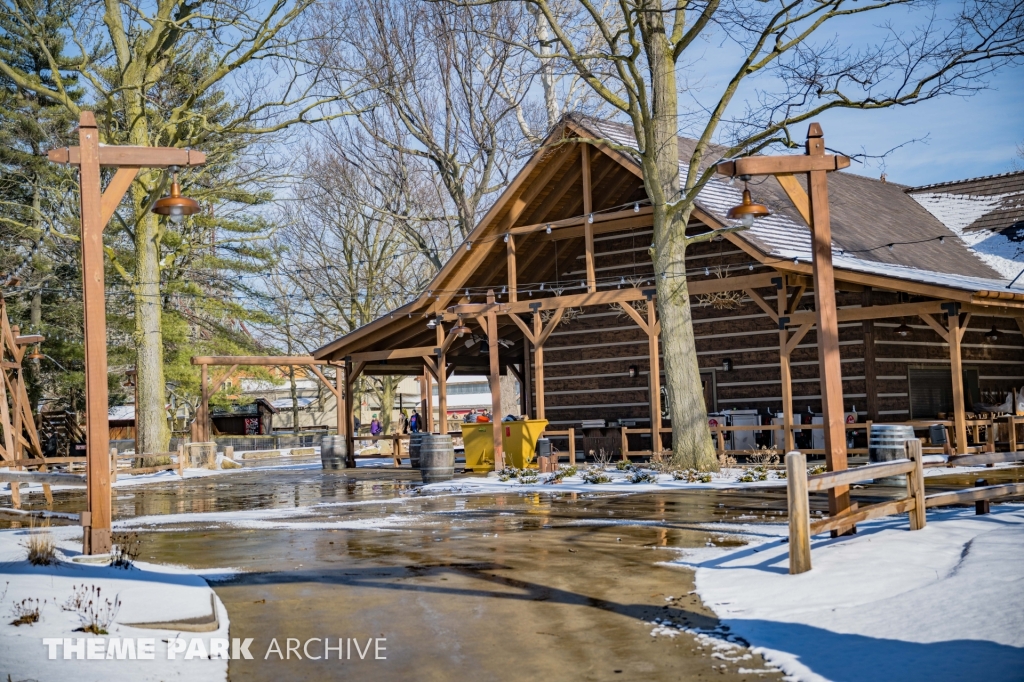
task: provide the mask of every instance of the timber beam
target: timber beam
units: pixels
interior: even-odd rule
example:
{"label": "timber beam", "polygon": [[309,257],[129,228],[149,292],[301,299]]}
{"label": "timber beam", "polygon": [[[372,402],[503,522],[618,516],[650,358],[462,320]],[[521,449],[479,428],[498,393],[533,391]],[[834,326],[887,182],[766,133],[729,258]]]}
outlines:
{"label": "timber beam", "polygon": [[[485,314],[492,309],[501,314],[521,314],[539,310],[556,310],[561,308],[603,305],[645,299],[647,295],[639,288],[606,290],[590,293],[550,297],[511,303],[477,304],[463,304],[448,308],[448,315],[476,316]],[[688,292],[690,296],[727,291],[772,287],[773,272],[726,278],[712,278],[688,283]]]}
{"label": "timber beam", "polygon": [[[98,148],[99,166],[163,167],[176,166],[186,167],[205,164],[206,156],[204,152],[194,150],[164,147],[110,146],[100,145]],[[76,146],[51,149],[47,154],[48,160],[54,163],[76,165],[81,165],[81,148]]]}
{"label": "timber beam", "polygon": [[276,366],[299,365],[327,365],[331,363],[325,360],[318,360],[310,356],[192,356],[191,365],[219,365],[228,366],[232,365],[247,366]]}

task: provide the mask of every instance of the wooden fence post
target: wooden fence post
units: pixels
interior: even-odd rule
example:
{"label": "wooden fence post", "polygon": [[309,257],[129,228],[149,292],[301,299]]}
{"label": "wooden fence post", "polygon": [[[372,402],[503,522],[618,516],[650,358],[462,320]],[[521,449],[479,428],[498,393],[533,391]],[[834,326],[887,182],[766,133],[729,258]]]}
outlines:
{"label": "wooden fence post", "polygon": [[786,454],[788,512],[789,516],[789,574],[798,574],[811,570],[810,541],[810,522],[806,457],[802,452],[794,451]]}
{"label": "wooden fence post", "polygon": [[12,507],[17,510],[21,508],[20,483],[12,481],[9,485],[10,485],[12,501]]}
{"label": "wooden fence post", "polygon": [[916,506],[909,512],[909,521],[911,530],[919,530],[924,528],[926,524],[926,508],[925,489],[923,477],[923,463],[922,444],[920,439],[912,439],[905,442],[905,446],[908,458],[914,462],[914,469],[907,474],[907,483],[908,497],[913,497]]}
{"label": "wooden fence post", "polygon": [[179,475],[184,479],[186,466],[185,448],[183,444],[179,444],[178,449],[178,463]]}
{"label": "wooden fence post", "polygon": [[626,431],[626,427],[621,427],[621,460],[626,461],[628,458],[628,440]]}
{"label": "wooden fence post", "polygon": [[569,462],[570,466],[574,466],[576,461],[575,450],[575,437],[574,428],[570,427],[568,430],[568,442]]}
{"label": "wooden fence post", "polygon": [[110,449],[111,482],[116,482],[117,478],[118,468],[118,463],[117,459],[118,455],[118,452],[116,447]]}

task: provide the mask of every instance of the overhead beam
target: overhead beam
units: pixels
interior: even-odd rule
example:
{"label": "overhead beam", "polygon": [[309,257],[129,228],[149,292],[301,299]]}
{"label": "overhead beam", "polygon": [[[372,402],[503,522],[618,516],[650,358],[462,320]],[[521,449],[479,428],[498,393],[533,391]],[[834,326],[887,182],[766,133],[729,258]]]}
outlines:
{"label": "overhead beam", "polygon": [[[98,149],[99,166],[163,167],[176,166],[184,167],[205,164],[206,156],[204,152],[177,148],[157,147],[108,146],[100,145]],[[60,164],[81,165],[81,147],[63,147],[49,150],[47,156],[49,161]]]}
{"label": "overhead beam", "polygon": [[836,171],[850,166],[850,158],[841,155],[808,154],[804,155],[778,156],[750,156],[730,161],[720,162],[717,166],[718,174],[731,176],[752,175],[767,175],[805,173],[819,171]]}
{"label": "overhead beam", "polygon": [[[842,308],[837,310],[837,322],[848,322],[912,316],[941,312],[948,301],[932,301],[852,308]],[[789,313],[789,323],[796,325],[816,319],[816,313],[812,311]]]}
{"label": "overhead beam", "polygon": [[332,364],[326,360],[317,360],[310,356],[192,356],[191,365],[225,365],[258,366],[317,365]]}
{"label": "overhead beam", "polygon": [[[448,308],[448,315],[459,315],[474,316],[484,314],[489,310],[489,305],[493,305],[497,313],[525,313],[531,311],[536,305],[538,310],[552,310],[560,308],[607,304],[637,300],[647,297],[638,287],[627,289],[615,289],[596,292],[536,299],[531,301],[520,301],[514,304],[505,303],[485,304],[464,304]],[[691,296],[719,292],[771,286],[774,273],[761,273],[761,274],[724,278],[712,278],[688,283],[688,292]]]}

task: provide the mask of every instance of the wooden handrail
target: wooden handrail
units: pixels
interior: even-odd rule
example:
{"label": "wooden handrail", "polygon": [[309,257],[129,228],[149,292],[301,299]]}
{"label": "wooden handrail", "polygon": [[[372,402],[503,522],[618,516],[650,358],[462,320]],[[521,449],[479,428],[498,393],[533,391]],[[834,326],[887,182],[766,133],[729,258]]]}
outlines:
{"label": "wooden handrail", "polygon": [[809,492],[820,492],[844,485],[850,485],[868,480],[907,473],[915,469],[915,462],[905,458],[887,462],[870,464],[851,469],[807,476],[807,488]]}
{"label": "wooden handrail", "polygon": [[962,504],[984,500],[988,500],[1000,497],[1024,495],[1024,483],[1008,483],[948,492],[934,493],[926,497],[926,507],[933,507],[954,504]]}

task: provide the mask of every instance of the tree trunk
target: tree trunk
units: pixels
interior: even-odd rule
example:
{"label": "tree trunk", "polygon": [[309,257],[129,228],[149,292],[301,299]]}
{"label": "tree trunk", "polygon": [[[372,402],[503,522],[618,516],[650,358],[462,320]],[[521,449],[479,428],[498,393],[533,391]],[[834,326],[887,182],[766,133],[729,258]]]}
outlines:
{"label": "tree trunk", "polygon": [[679,199],[679,166],[677,128],[678,110],[675,65],[672,58],[672,47],[665,33],[664,16],[658,3],[651,5],[655,11],[643,12],[640,18],[652,84],[653,108],[648,117],[649,123],[637,135],[643,151],[642,160],[646,188],[653,205],[654,261],[658,309],[663,330],[661,340],[673,433],[673,463],[678,466],[716,472],[718,465],[707,421],[695,344],[685,265],[686,239],[685,232],[691,209],[669,213],[670,204]]}
{"label": "tree trunk", "polygon": [[[136,266],[134,288],[134,338],[136,347],[137,387],[136,425],[137,429],[136,453],[168,452],[170,435],[166,415],[166,389],[164,369],[162,326],[162,304],[160,288],[159,233],[156,215],[149,215],[137,222],[135,238]],[[134,195],[137,215],[145,209],[145,199],[140,188]]]}

